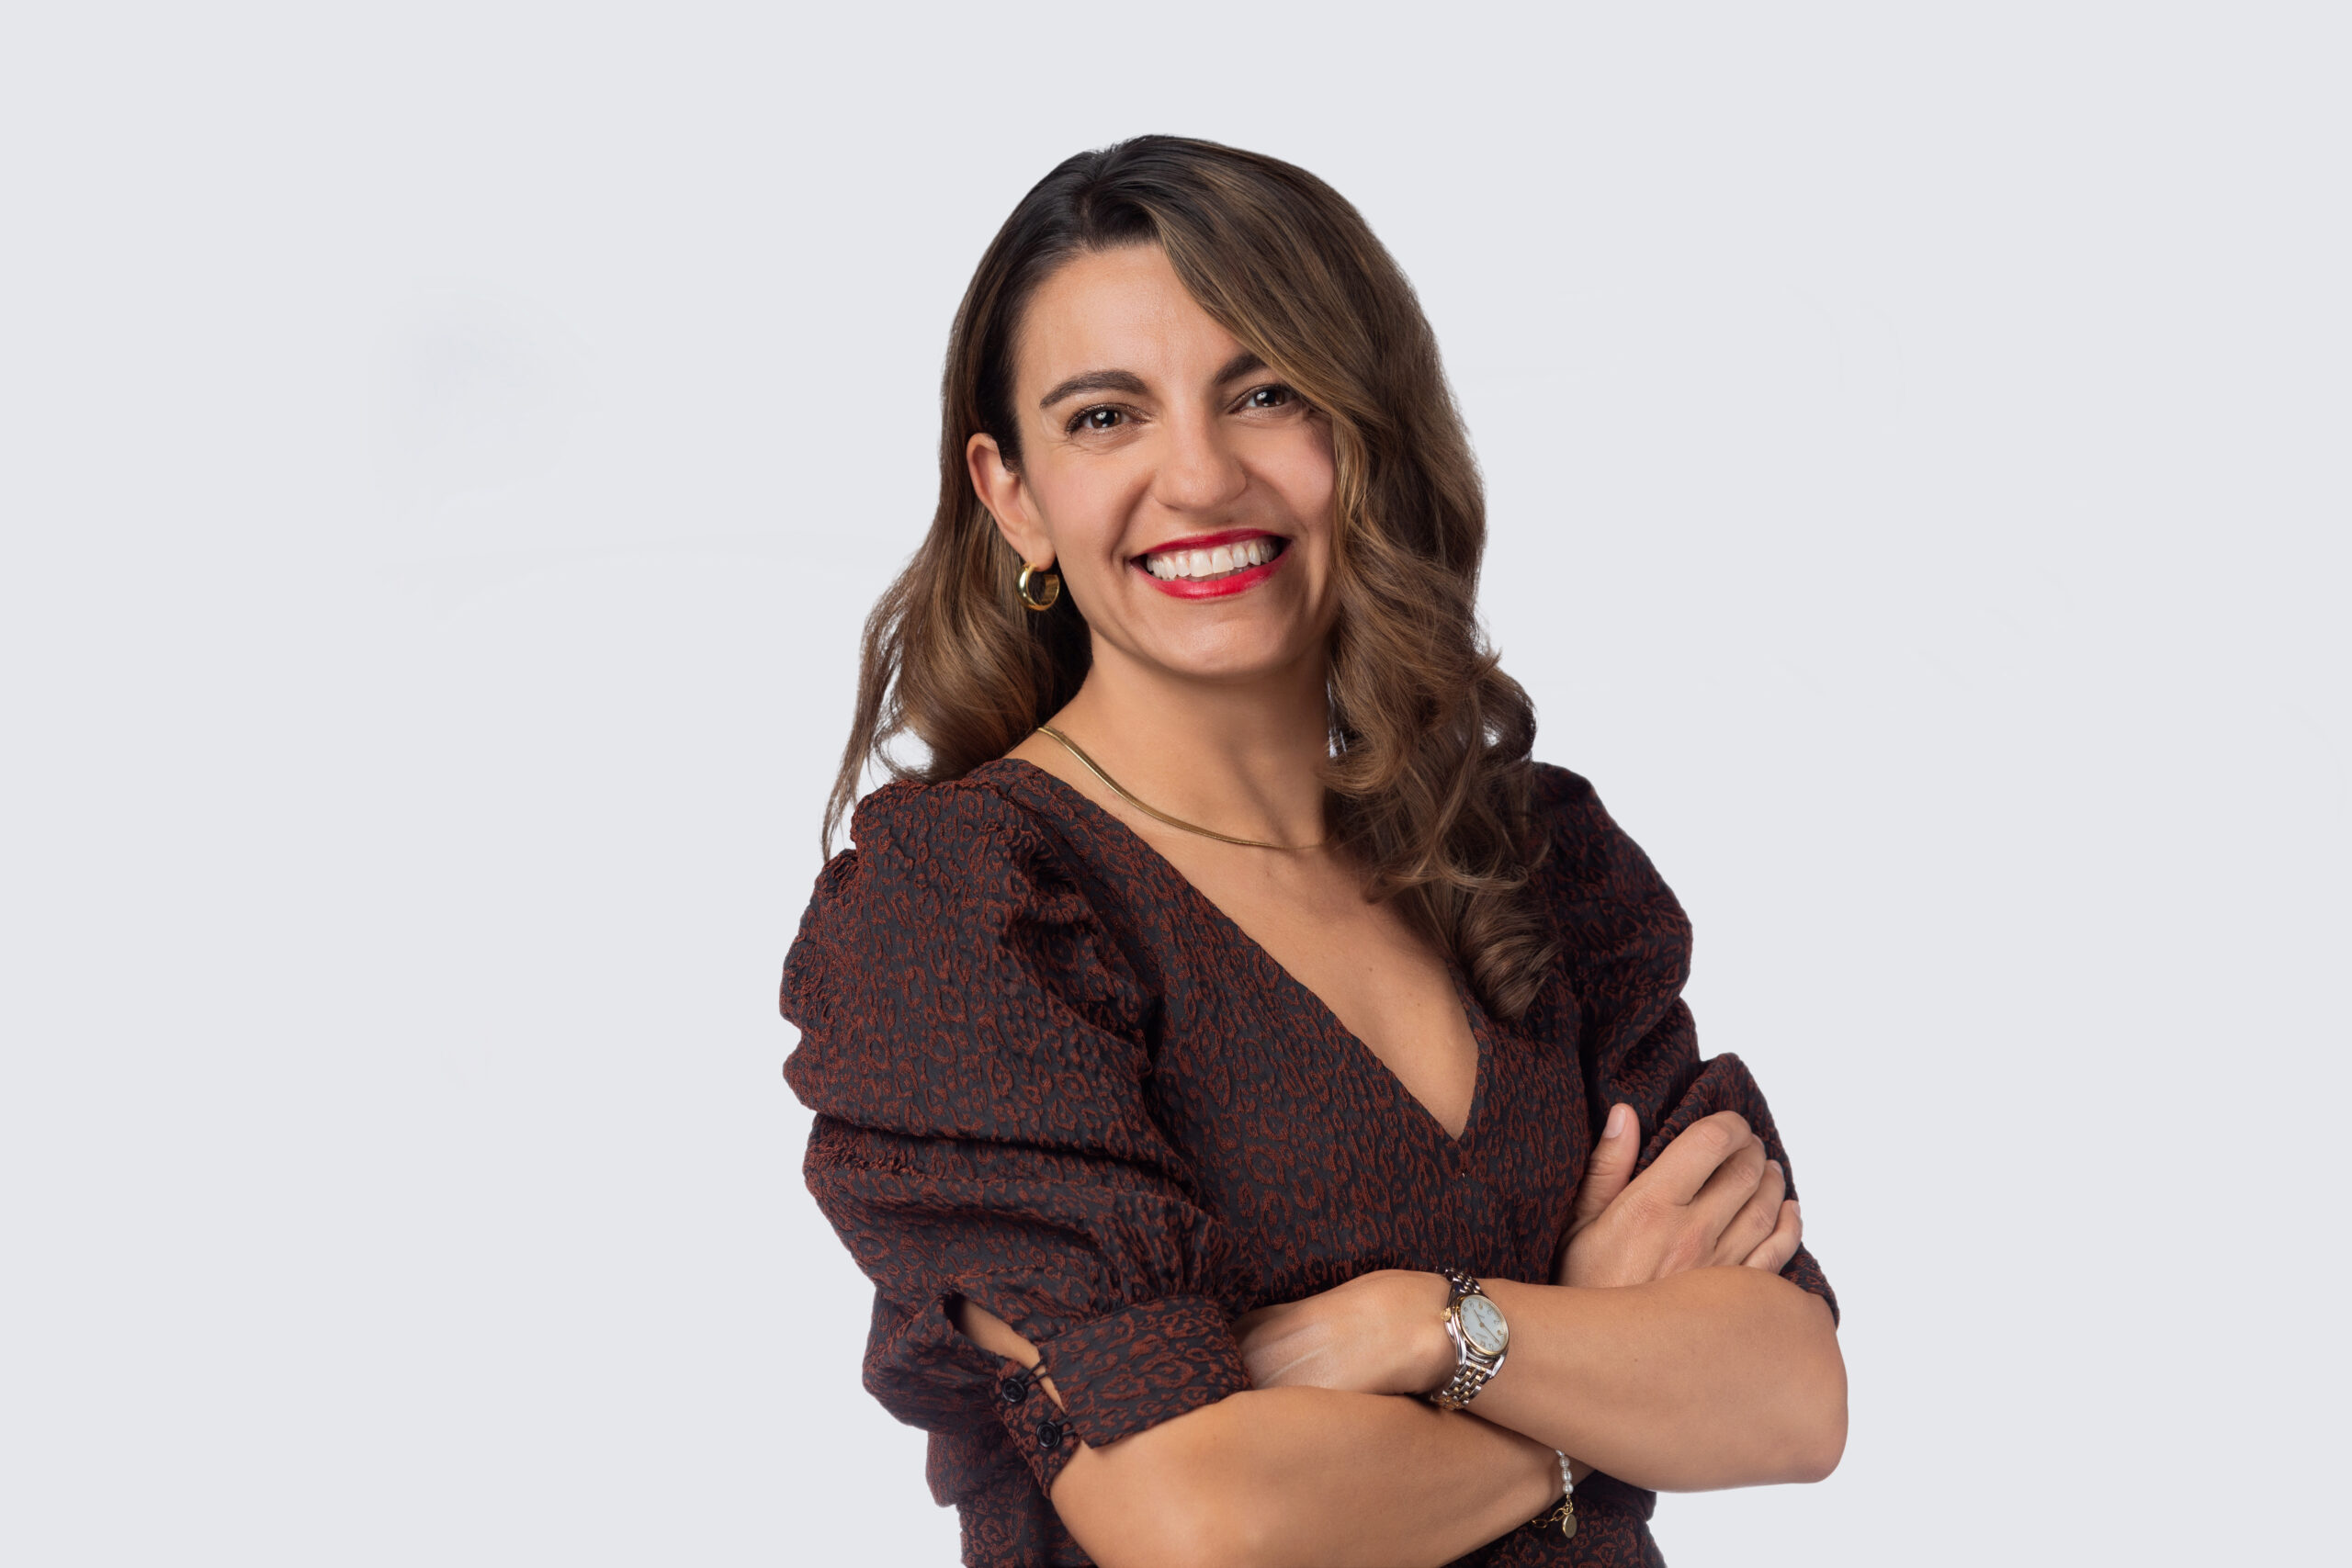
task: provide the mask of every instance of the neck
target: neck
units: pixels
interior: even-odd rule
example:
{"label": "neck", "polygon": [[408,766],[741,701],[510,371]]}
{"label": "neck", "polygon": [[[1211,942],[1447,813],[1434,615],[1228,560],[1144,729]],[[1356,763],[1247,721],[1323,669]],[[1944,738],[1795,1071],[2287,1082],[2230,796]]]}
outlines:
{"label": "neck", "polygon": [[1322,768],[1329,748],[1325,663],[1319,654],[1297,666],[1232,682],[1186,679],[1134,660],[1098,641],[1093,663],[1079,694],[1053,720],[1128,790],[1161,811],[1222,832],[1288,844],[1313,843],[1325,838]]}

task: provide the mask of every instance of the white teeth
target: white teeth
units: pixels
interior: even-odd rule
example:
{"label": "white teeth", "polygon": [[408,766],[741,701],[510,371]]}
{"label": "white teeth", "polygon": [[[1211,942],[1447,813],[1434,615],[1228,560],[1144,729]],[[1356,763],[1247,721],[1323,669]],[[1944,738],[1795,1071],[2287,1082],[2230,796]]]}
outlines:
{"label": "white teeth", "polygon": [[1259,565],[1273,558],[1278,550],[1275,539],[1263,536],[1205,549],[1154,552],[1145,558],[1144,565],[1153,577],[1163,581],[1201,580]]}

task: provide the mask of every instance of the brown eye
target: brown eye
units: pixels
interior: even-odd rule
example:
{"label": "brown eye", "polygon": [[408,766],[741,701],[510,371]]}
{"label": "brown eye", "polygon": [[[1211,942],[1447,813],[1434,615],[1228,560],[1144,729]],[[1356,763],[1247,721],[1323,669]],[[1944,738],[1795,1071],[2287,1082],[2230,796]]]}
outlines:
{"label": "brown eye", "polygon": [[1125,419],[1124,411],[1112,407],[1096,407],[1080,411],[1072,421],[1069,427],[1072,431],[1082,430],[1103,432],[1116,428]]}
{"label": "brown eye", "polygon": [[1252,409],[1276,409],[1289,405],[1295,400],[1296,394],[1287,387],[1271,386],[1254,389],[1245,398],[1245,407]]}

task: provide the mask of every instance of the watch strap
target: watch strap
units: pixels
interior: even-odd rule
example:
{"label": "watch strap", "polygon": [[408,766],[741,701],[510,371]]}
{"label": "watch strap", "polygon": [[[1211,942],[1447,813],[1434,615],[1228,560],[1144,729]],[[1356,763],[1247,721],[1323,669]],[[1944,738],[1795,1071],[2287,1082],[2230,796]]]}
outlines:
{"label": "watch strap", "polygon": [[1461,1269],[1441,1270],[1450,1286],[1450,1292],[1444,1314],[1445,1327],[1457,1350],[1457,1367],[1448,1381],[1428,1397],[1443,1410],[1460,1410],[1468,1404],[1506,1361],[1509,1348],[1490,1359],[1471,1346],[1460,1325],[1460,1304],[1471,1295],[1485,1296],[1477,1280]]}

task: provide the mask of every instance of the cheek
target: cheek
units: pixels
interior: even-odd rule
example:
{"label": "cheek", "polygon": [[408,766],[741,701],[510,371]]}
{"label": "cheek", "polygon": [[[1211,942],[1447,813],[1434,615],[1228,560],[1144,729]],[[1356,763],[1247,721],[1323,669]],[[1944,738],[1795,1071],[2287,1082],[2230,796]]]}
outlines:
{"label": "cheek", "polygon": [[1058,556],[1084,559],[1106,554],[1122,535],[1123,520],[1131,504],[1132,479],[1108,465],[1091,464],[1063,469],[1049,468],[1031,476],[1031,489],[1041,519]]}
{"label": "cheek", "polygon": [[1311,531],[1327,534],[1331,522],[1337,489],[1336,465],[1326,433],[1313,432],[1296,446],[1279,455],[1266,471],[1291,515]]}

